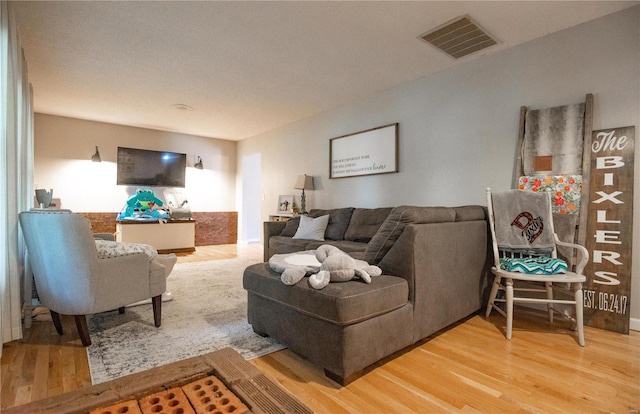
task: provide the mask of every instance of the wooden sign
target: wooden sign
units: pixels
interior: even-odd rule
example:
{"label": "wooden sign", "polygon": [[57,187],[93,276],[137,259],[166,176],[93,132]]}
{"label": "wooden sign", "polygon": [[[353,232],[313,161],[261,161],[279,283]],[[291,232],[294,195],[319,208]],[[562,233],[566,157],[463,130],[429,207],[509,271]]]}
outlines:
{"label": "wooden sign", "polygon": [[584,321],[587,325],[622,333],[629,334],[632,255],[633,206],[634,146],[634,126],[596,131],[592,133],[590,180],[589,189],[582,189],[589,192],[589,208],[585,244],[590,256],[584,273],[587,277],[587,284],[584,290]]}
{"label": "wooden sign", "polygon": [[399,172],[398,165],[398,123],[396,123],[330,139],[330,161],[329,175],[330,179],[376,174],[395,173]]}

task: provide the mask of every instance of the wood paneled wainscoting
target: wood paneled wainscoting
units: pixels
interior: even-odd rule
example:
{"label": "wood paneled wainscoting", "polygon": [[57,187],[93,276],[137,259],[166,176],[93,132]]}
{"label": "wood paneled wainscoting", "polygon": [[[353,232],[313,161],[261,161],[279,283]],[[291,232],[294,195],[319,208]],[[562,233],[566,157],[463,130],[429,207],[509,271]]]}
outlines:
{"label": "wood paneled wainscoting", "polygon": [[212,245],[233,244],[237,243],[238,238],[237,231],[237,225],[238,221],[237,212],[192,212],[192,218],[196,220],[195,239],[195,246],[201,246]]}
{"label": "wood paneled wainscoting", "polygon": [[93,233],[116,233],[116,218],[118,213],[103,212],[89,213],[85,213],[81,213],[90,220]]}
{"label": "wood paneled wainscoting", "polygon": [[[195,234],[195,246],[231,244],[237,243],[237,212],[192,212],[192,218],[196,221]],[[90,212],[86,213],[81,213],[90,220],[92,227],[93,233],[115,233],[116,229],[116,218],[119,213],[113,212]]]}

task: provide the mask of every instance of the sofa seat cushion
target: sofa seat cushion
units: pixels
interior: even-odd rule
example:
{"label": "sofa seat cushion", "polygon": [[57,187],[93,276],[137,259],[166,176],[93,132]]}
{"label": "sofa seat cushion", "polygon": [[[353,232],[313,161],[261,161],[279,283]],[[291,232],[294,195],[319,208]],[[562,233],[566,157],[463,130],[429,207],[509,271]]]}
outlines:
{"label": "sofa seat cushion", "polygon": [[360,252],[364,252],[368,244],[364,243],[342,240],[332,241],[326,240],[328,241],[310,241],[306,246],[306,250],[315,250],[324,244],[332,245],[347,253]]}
{"label": "sofa seat cushion", "polygon": [[307,250],[306,248],[307,244],[311,242],[311,240],[305,239],[293,239],[292,237],[282,236],[273,236],[268,239],[269,247],[270,251],[276,254],[292,253],[298,251]]}
{"label": "sofa seat cushion", "polygon": [[313,289],[310,285],[307,276],[295,285],[289,286],[282,283],[280,279],[280,274],[272,270],[267,263],[258,263],[245,269],[243,280],[244,289],[258,295],[280,303],[304,314],[342,326],[349,325],[364,321],[400,308],[408,303],[408,283],[400,277],[384,275],[372,278],[372,283],[368,284],[357,280],[340,283],[331,283],[322,290]]}
{"label": "sofa seat cushion", "polygon": [[320,241],[308,239],[294,239],[290,237],[280,236],[273,236],[269,238],[269,250],[275,254],[281,254],[292,253],[305,250],[315,250],[322,245],[329,244],[337,247],[347,253],[360,253],[365,251],[367,247],[367,243],[362,243],[342,240],[334,241],[327,240],[325,241]]}

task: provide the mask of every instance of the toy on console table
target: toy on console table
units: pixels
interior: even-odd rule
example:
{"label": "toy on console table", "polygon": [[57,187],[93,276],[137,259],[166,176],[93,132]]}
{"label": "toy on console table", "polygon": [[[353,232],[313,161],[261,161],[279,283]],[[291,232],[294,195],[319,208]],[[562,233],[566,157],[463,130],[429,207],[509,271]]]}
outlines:
{"label": "toy on console table", "polygon": [[157,207],[163,207],[163,201],[155,196],[153,190],[149,189],[138,188],[135,194],[130,197],[127,201],[124,210],[119,213],[117,219],[121,221],[130,220],[142,221],[149,220],[169,220],[169,215],[163,210],[158,210]]}
{"label": "toy on console table", "polygon": [[175,188],[162,190],[172,220],[191,220],[191,212],[187,198],[183,189]]}

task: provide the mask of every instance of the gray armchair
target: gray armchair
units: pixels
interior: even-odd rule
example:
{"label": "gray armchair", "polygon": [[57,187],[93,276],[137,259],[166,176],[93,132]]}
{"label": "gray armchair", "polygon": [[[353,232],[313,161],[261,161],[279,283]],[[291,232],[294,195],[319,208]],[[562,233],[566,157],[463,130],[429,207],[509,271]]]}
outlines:
{"label": "gray armchair", "polygon": [[75,213],[48,211],[20,212],[19,219],[27,248],[30,263],[41,303],[49,309],[57,332],[63,334],[60,315],[73,315],[83,345],[87,346],[91,344],[85,315],[119,309],[122,314],[126,305],[152,297],[155,327],[159,327],[161,323],[161,302],[162,294],[166,289],[166,276],[164,266],[155,262],[150,262],[149,257],[143,253],[138,253],[108,258],[98,258],[90,223],[83,215]]}

